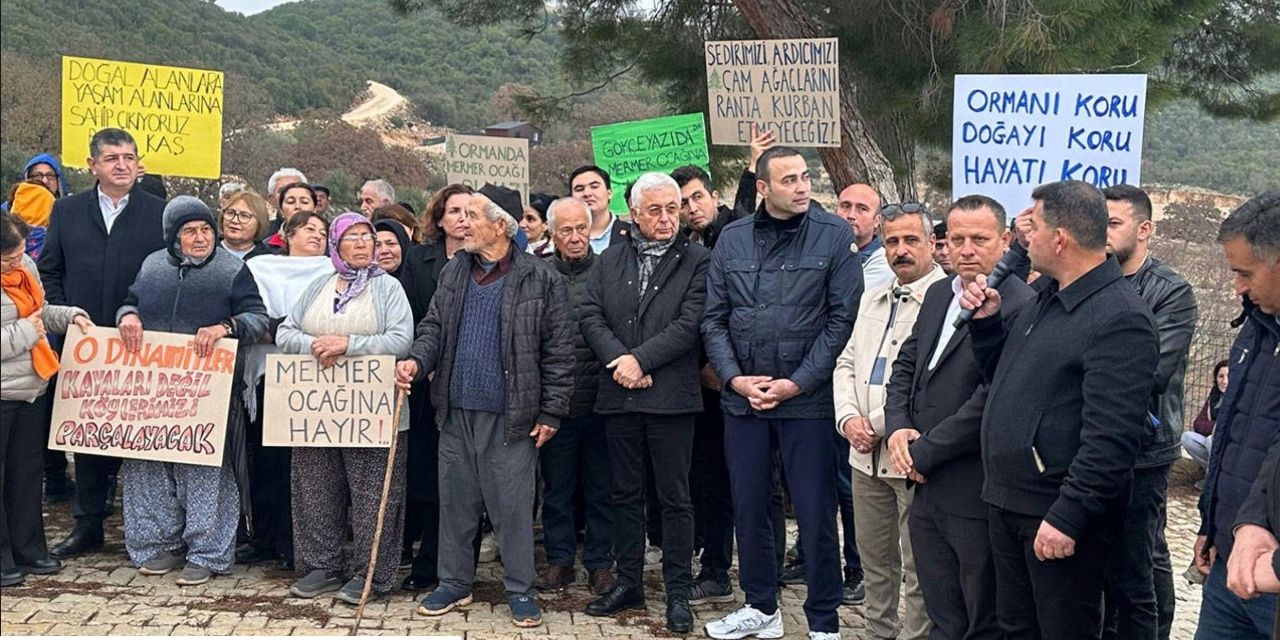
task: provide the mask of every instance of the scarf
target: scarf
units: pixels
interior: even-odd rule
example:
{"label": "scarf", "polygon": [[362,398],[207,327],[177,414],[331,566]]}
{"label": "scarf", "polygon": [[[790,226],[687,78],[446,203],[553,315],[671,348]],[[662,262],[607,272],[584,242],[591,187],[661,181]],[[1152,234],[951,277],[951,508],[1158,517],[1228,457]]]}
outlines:
{"label": "scarf", "polygon": [[[369,228],[369,233],[376,235],[373,225],[366,217],[357,213],[349,212],[337,216],[330,226],[329,247],[330,258],[339,278],[347,283],[346,289],[337,294],[334,305],[334,313],[343,313],[348,302],[363,292],[368,286],[370,279],[386,274],[373,259],[365,267],[358,269],[354,268],[341,258],[339,246],[343,234],[353,226],[362,224]],[[374,247],[371,242],[371,252]]]}
{"label": "scarf", "polygon": [[[19,267],[6,274],[0,275],[0,282],[5,292],[15,304],[19,318],[25,318],[39,310],[43,309],[45,301],[44,294],[39,286],[35,277],[29,273],[25,267]],[[44,381],[49,379],[59,370],[59,360],[46,338],[41,337],[30,351],[34,370]]]}
{"label": "scarf", "polygon": [[651,241],[643,237],[638,226],[635,226],[630,237],[638,257],[639,292],[642,299],[652,276],[659,262],[668,249],[673,245],[677,236],[673,235],[671,239],[664,241]]}

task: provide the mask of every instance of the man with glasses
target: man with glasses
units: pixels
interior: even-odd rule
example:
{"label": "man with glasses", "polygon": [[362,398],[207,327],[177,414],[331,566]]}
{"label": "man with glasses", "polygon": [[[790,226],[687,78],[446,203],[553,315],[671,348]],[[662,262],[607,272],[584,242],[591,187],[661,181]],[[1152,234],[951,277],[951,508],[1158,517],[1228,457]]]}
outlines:
{"label": "man with glasses", "polygon": [[833,376],[837,430],[849,441],[852,450],[846,462],[853,467],[852,488],[857,544],[866,581],[866,615],[871,638],[899,638],[899,594],[905,579],[906,615],[900,637],[913,640],[927,638],[930,628],[916,574],[907,522],[913,494],[910,480],[891,466],[885,438],[885,403],[889,382],[899,350],[913,329],[927,288],[946,276],[933,261],[933,220],[918,202],[885,206],[879,215],[883,250],[895,276],[889,283],[868,291],[861,300],[853,334],[838,359]]}
{"label": "man with glasses", "polygon": [[[139,168],[137,145],[129,132],[108,127],[95,133],[90,142],[88,164],[96,180],[95,188],[59,200],[54,206],[44,247],[38,264],[48,303],[77,306],[88,311],[95,325],[114,327],[118,311],[146,256],[165,247],[161,221],[165,203],[136,187]],[[75,453],[76,494],[75,527],[67,537],[49,550],[55,558],[70,558],[103,546],[103,521],[111,512],[112,477],[119,468],[120,459]]]}

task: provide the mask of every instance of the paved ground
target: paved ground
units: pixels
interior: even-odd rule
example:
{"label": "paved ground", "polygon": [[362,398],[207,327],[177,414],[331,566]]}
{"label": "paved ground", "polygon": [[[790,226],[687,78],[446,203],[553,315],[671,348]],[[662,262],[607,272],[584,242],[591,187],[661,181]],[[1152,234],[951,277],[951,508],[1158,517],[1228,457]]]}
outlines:
{"label": "paved ground", "polygon": [[[178,588],[171,577],[144,577],[126,563],[118,516],[109,521],[112,530],[104,551],[69,562],[59,575],[27,578],[26,584],[0,592],[0,634],[15,635],[346,635],[354,625],[354,608],[328,599],[300,600],[286,594],[292,575],[272,568],[237,566],[234,572],[198,587]],[[478,601],[464,612],[433,620],[415,615],[416,598],[403,592],[368,606],[359,633],[373,635],[451,635],[477,639],[530,638],[666,637],[658,572],[645,573],[651,597],[649,611],[614,620],[589,617],[579,612],[591,597],[581,585],[559,596],[544,598],[545,624],[537,630],[520,631],[511,626],[500,583],[498,563],[483,564],[475,595]],[[1189,564],[1196,526],[1194,481],[1201,475],[1188,460],[1178,463],[1171,483],[1168,537],[1173,555],[1178,603],[1173,639],[1192,640],[1200,601],[1199,588],[1190,586],[1181,573]],[[783,608],[788,637],[804,637],[803,586],[784,589]],[[865,624],[860,607],[843,607],[840,613],[844,638],[865,638]],[[51,542],[59,538],[70,526],[69,505],[59,505],[47,514]],[[700,624],[739,605],[729,604],[694,608]]]}

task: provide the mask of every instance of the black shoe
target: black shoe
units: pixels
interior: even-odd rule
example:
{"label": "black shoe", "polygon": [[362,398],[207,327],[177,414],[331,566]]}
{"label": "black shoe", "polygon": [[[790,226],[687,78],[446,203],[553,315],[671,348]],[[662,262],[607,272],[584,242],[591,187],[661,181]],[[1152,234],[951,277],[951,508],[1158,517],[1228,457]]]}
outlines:
{"label": "black shoe", "polygon": [[635,587],[629,588],[625,586],[619,585],[605,595],[589,603],[585,609],[585,613],[592,616],[613,616],[623,611],[631,609],[638,609],[643,610],[645,606],[645,595],[642,587]]}
{"label": "black shoe", "polygon": [[74,557],[103,547],[104,543],[102,530],[92,531],[77,528],[64,539],[50,549],[50,556],[56,559],[65,559]]}
{"label": "black shoe", "polygon": [[850,606],[855,605],[860,605],[865,602],[866,594],[863,572],[857,571],[844,580],[842,594],[842,604]]}
{"label": "black shoe", "polygon": [[0,587],[8,587],[20,585],[24,582],[24,574],[16,568],[11,570],[0,572]]}
{"label": "black shoe", "polygon": [[698,605],[712,603],[720,603],[733,602],[735,598],[732,586],[727,575],[721,576],[714,576],[703,574],[698,577],[691,590],[688,600],[691,605]]}
{"label": "black shoe", "polygon": [[678,595],[674,595],[667,598],[666,624],[669,631],[680,634],[688,633],[692,630],[694,618],[687,598]]}
{"label": "black shoe", "polygon": [[410,548],[402,549],[402,553],[398,567],[398,570],[408,570],[412,569],[414,559],[413,550]]}
{"label": "black shoe", "polygon": [[430,577],[423,577],[411,574],[404,579],[401,586],[403,590],[415,592],[432,589],[438,584],[438,579]]}
{"label": "black shoe", "polygon": [[235,563],[249,565],[274,560],[280,557],[272,549],[256,547],[251,543],[242,547],[236,551],[235,558]]}
{"label": "black shoe", "polygon": [[784,566],[783,570],[779,577],[780,584],[788,585],[801,585],[805,584],[805,565],[792,563]]}
{"label": "black shoe", "polygon": [[59,478],[55,475],[53,480],[46,479],[44,494],[45,503],[50,505],[66,502],[74,498],[76,493],[76,487],[74,481],[70,480],[65,473]]}
{"label": "black shoe", "polygon": [[32,575],[49,575],[57,573],[61,570],[62,566],[61,562],[55,559],[45,558],[32,563],[19,565],[18,568],[23,574]]}

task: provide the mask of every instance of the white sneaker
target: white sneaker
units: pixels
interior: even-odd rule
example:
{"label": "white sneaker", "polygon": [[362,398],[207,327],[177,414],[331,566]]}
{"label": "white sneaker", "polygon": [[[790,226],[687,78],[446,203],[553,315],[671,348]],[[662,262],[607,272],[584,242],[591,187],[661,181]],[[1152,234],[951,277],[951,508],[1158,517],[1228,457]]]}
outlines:
{"label": "white sneaker", "polygon": [[808,637],[812,640],[840,640],[841,638],[839,632],[819,632],[809,631]]}
{"label": "white sneaker", "polygon": [[663,555],[662,550],[658,547],[650,545],[646,549],[644,556],[644,569],[649,570],[656,569],[661,567]]}
{"label": "white sneaker", "polygon": [[499,549],[494,532],[489,532],[482,537],[479,554],[479,562],[484,563],[495,561],[499,555]]}
{"label": "white sneaker", "polygon": [[719,640],[737,640],[752,637],[766,639],[782,638],[784,634],[783,623],[780,609],[770,616],[748,605],[746,605],[720,619],[709,622],[705,625],[705,631],[712,638]]}

